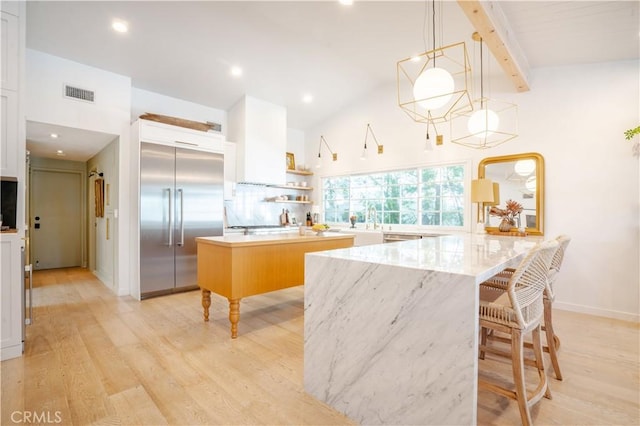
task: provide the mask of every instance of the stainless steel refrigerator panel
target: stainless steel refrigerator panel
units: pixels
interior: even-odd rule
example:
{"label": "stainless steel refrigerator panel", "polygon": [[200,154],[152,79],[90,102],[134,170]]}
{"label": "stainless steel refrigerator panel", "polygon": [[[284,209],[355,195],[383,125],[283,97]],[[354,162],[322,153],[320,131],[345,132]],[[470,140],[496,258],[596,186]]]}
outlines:
{"label": "stainless steel refrigerator panel", "polygon": [[175,188],[175,148],[142,142],[141,146],[140,161],[140,289],[143,296],[147,293],[171,290],[174,288],[174,210]]}
{"label": "stainless steel refrigerator panel", "polygon": [[176,148],[175,223],[174,242],[175,240],[176,289],[197,286],[196,237],[205,236],[223,236],[223,183],[224,175],[223,171],[224,157],[220,154]]}

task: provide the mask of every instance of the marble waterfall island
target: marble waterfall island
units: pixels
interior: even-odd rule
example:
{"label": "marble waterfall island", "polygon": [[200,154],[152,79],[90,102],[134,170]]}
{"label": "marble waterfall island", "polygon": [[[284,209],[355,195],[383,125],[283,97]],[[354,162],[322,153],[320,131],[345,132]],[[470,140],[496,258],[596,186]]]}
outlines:
{"label": "marble waterfall island", "polygon": [[515,266],[537,239],[465,234],[458,236],[447,236],[306,254],[305,266],[304,365],[304,385],[307,392],[361,424],[472,424],[476,422],[477,385],[478,284],[506,267]]}

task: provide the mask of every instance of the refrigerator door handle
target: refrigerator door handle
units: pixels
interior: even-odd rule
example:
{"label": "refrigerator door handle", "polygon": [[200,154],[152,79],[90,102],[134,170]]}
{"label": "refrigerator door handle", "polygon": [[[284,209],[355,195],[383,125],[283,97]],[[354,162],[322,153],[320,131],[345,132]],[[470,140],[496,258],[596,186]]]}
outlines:
{"label": "refrigerator door handle", "polygon": [[172,227],[173,217],[172,208],[173,206],[171,192],[171,188],[167,188],[168,194],[168,241],[167,245],[172,247],[173,243],[173,231]]}
{"label": "refrigerator door handle", "polygon": [[184,208],[183,189],[181,188],[176,190],[180,195],[180,240],[177,245],[179,246],[183,246],[184,244]]}

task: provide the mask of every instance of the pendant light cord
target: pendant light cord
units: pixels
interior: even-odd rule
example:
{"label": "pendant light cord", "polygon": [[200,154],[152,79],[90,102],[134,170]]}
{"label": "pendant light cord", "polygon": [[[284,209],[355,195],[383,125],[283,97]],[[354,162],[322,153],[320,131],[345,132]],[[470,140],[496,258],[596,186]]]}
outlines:
{"label": "pendant light cord", "polygon": [[428,14],[428,0],[425,0],[424,6],[423,23],[423,28],[422,32],[424,47],[424,51],[427,52],[428,50],[427,28]]}
{"label": "pendant light cord", "polygon": [[436,66],[436,60],[435,49],[436,43],[435,39],[436,35],[435,20],[435,0],[432,0],[432,39],[434,55],[433,59],[434,69]]}
{"label": "pendant light cord", "polygon": [[481,57],[480,64],[480,78],[481,98],[481,108],[483,108],[484,101],[483,80],[483,41],[481,37],[480,39],[480,53]]}

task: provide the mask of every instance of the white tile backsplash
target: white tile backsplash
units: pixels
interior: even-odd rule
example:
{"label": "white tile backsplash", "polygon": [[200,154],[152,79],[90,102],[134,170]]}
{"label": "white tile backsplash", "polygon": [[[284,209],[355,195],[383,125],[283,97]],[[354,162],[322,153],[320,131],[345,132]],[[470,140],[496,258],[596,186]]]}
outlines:
{"label": "white tile backsplash", "polygon": [[280,224],[279,217],[283,210],[289,210],[290,217],[295,217],[298,223],[305,223],[306,213],[311,211],[311,204],[281,203],[270,202],[265,200],[274,197],[287,195],[291,198],[295,199],[296,195],[302,195],[308,192],[293,189],[277,188],[262,185],[246,184],[237,184],[236,189],[236,194],[233,200],[229,200],[225,201],[225,205],[227,226],[245,226],[276,225]]}

